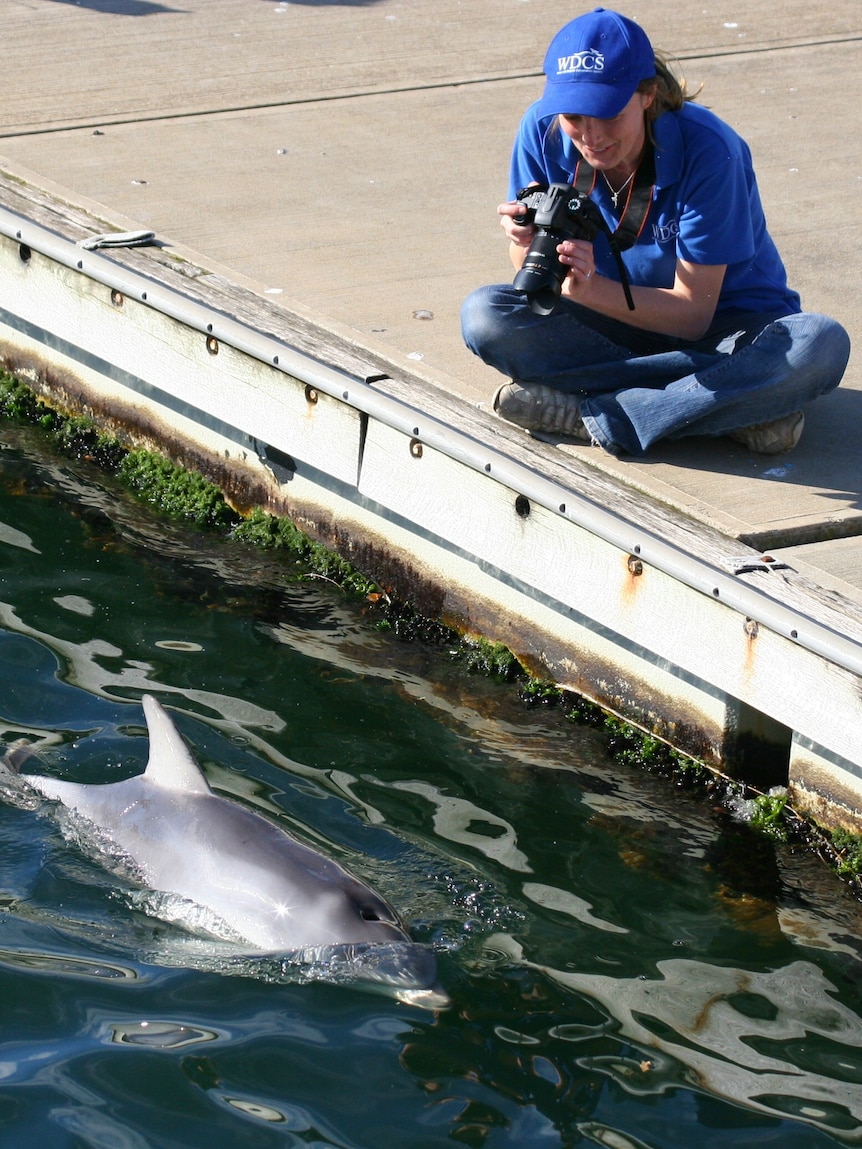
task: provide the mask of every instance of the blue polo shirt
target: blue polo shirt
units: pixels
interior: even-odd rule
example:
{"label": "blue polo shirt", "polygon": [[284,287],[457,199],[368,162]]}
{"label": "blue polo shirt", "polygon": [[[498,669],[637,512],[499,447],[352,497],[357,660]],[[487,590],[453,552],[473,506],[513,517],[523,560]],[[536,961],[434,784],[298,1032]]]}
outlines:
{"label": "blue polo shirt", "polygon": [[[774,316],[801,311],[799,295],[788,287],[784,265],[767,230],[749,148],[737,133],[703,106],[688,102],[679,112],[666,112],[654,122],[656,184],[652,204],[639,240],[622,256],[632,285],[669,288],[673,285],[677,259],[704,265],[728,265],[716,311],[764,312]],[[515,143],[510,170],[510,198],[532,181],[543,183],[571,183],[579,155],[571,139],[550,120],[539,120],[535,104],[524,114]],[[600,235],[593,244],[598,272],[618,280],[619,274],[605,237]],[[591,195],[612,231],[618,223],[605,182],[600,179]]]}

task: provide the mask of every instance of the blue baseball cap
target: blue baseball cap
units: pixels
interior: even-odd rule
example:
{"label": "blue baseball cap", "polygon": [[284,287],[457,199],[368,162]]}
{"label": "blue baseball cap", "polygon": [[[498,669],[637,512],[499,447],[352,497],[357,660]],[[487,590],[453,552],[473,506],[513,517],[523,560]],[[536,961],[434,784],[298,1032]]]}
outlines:
{"label": "blue baseball cap", "polygon": [[546,85],[538,106],[540,118],[562,115],[581,115],[608,120],[619,114],[632,97],[642,81],[655,76],[655,54],[649,39],[638,24],[614,11],[598,8],[566,24],[551,41],[544,62]]}

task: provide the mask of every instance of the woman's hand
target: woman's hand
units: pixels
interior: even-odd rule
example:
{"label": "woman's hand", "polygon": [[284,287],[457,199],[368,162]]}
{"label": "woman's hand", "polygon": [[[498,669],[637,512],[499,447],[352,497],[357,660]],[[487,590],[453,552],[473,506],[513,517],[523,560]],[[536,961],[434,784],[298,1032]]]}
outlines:
{"label": "woman's hand", "polygon": [[[560,261],[570,270],[562,286],[562,294],[571,299],[580,299],[595,270],[592,244],[586,241],[562,241],[556,248]],[[536,229],[532,224],[520,224],[516,221],[524,212],[524,205],[519,202],[508,202],[498,205],[497,211],[500,217],[500,224],[510,242],[510,254],[514,267],[519,270],[532,243]]]}
{"label": "woman's hand", "polygon": [[583,300],[595,271],[595,266],[592,243],[585,240],[566,240],[557,245],[557,253],[561,263],[569,268],[569,272],[562,284],[561,294],[565,297],[577,301]]}
{"label": "woman's hand", "polygon": [[500,216],[500,223],[507,237],[511,243],[526,250],[530,247],[536,228],[531,224],[517,224],[516,219],[523,216],[525,208],[522,202],[507,202],[498,205],[497,211]]}

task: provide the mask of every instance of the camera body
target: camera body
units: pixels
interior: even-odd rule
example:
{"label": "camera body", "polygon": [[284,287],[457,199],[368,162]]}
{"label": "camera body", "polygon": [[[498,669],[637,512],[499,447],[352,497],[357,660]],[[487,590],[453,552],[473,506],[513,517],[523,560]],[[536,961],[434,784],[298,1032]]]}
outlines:
{"label": "camera body", "polygon": [[560,262],[556,248],[561,241],[569,239],[583,239],[591,242],[601,232],[610,232],[598,208],[589,197],[568,184],[556,183],[552,185],[527,187],[517,193],[517,200],[524,205],[524,211],[513,219],[518,224],[534,224],[536,231],[523,264],[514,279],[513,286],[526,294],[531,308],[536,314],[549,315],[555,310],[569,267]]}

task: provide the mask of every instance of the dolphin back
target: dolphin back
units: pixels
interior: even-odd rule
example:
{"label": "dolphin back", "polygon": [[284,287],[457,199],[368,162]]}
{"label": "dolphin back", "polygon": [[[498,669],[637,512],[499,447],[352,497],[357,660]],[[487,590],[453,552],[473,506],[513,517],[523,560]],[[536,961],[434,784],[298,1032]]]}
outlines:
{"label": "dolphin back", "polygon": [[144,774],[108,784],[81,784],[38,775],[22,775],[23,780],[44,796],[57,801],[92,824],[102,839],[114,843],[117,859],[133,863],[140,884],[208,908],[237,937],[261,952],[289,952],[306,946],[409,942],[409,937],[394,909],[376,892],[336,862],[294,838],[273,821],[238,802],[213,793],[167,712],[149,695],[143,699],[150,737],[150,755]]}

